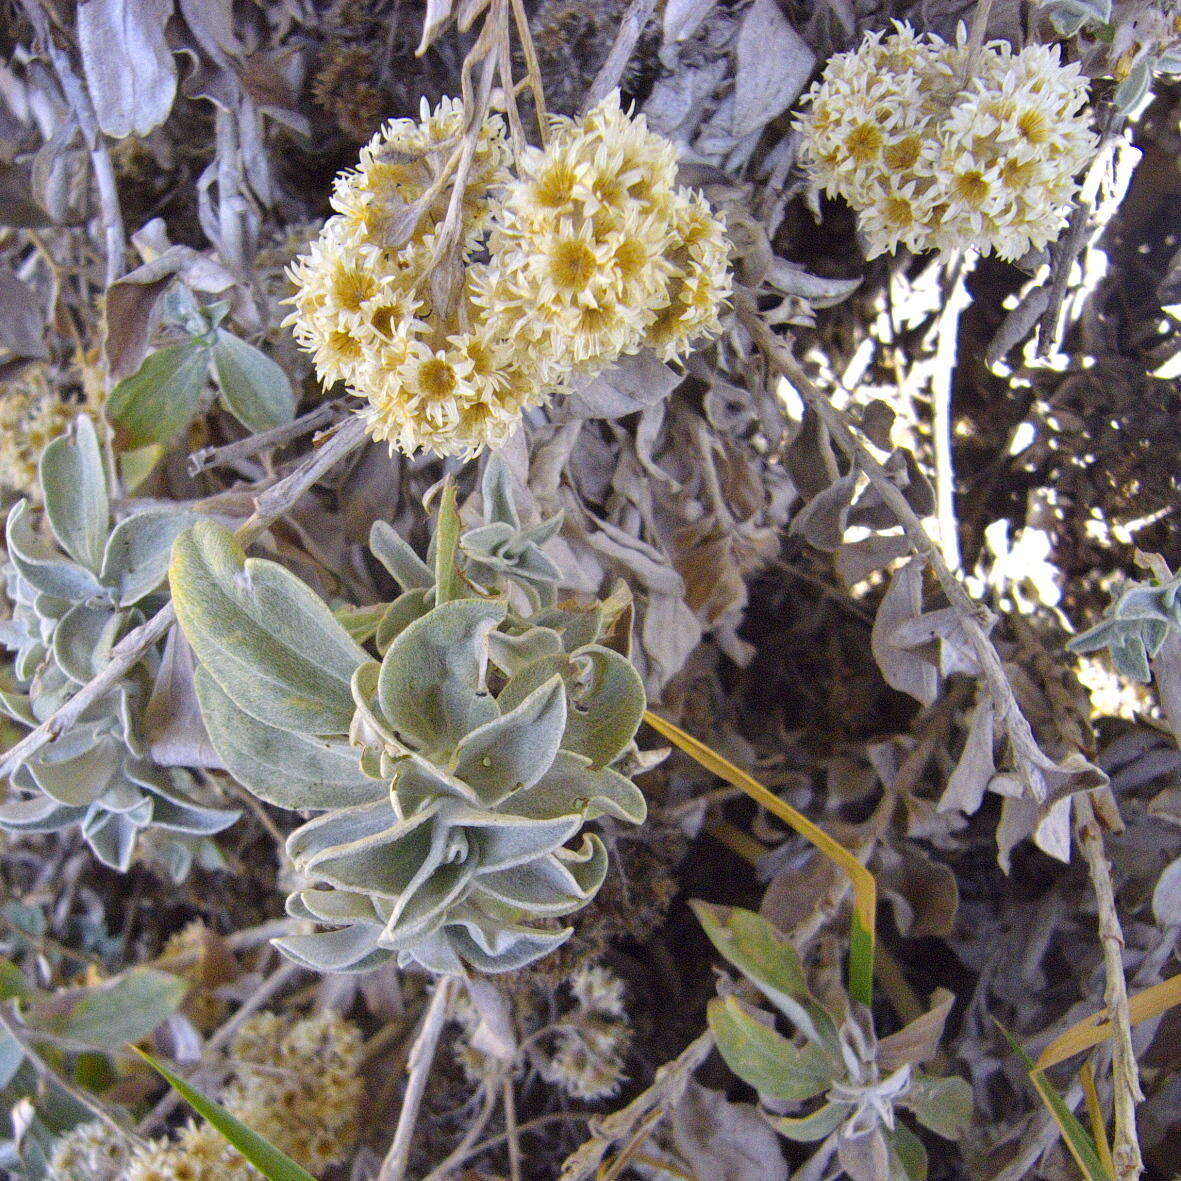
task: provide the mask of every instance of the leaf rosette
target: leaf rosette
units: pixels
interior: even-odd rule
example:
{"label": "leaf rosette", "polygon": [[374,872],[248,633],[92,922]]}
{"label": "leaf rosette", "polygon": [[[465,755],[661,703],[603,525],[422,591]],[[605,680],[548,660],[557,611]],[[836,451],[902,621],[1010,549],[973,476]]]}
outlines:
{"label": "leaf rosette", "polygon": [[[597,891],[608,868],[604,841],[584,825],[603,817],[639,824],[645,816],[644,796],[616,766],[630,751],[646,703],[641,680],[627,656],[608,645],[611,613],[602,603],[579,608],[548,606],[523,616],[511,605],[552,603],[557,571],[539,549],[556,524],[521,528],[500,465],[492,463],[484,485],[486,522],[460,537],[457,518],[444,507],[433,548],[434,570],[382,522],[372,532],[370,548],[403,589],[385,608],[341,614],[372,621],[352,634],[300,580],[270,561],[246,558],[227,530],[205,521],[179,538],[171,574],[176,612],[198,658],[197,689],[211,741],[231,772],[259,798],[289,809],[322,811],[289,836],[286,851],[306,883],[288,899],[288,912],[328,929],[288,936],[278,944],[289,957],[320,971],[363,971],[393,956],[438,973],[501,972],[524,966],[560,945],[572,932],[548,921],[581,909]],[[357,644],[358,631],[377,645],[378,661]]]}
{"label": "leaf rosette", "polygon": [[[0,624],[0,643],[15,654],[0,682],[0,709],[18,723],[32,727],[46,720],[104,668],[116,643],[166,601],[161,591],[174,538],[196,520],[196,514],[180,509],[147,509],[113,522],[103,457],[91,419],[79,415],[70,433],[49,443],[38,466],[44,517],[22,499],[9,512],[6,530],[8,557],[3,573],[12,616]],[[105,694],[86,708],[66,732],[18,765],[9,779],[13,790],[0,806],[0,828],[13,833],[51,832],[76,824],[94,853],[104,863],[123,872],[129,867],[144,832],[153,830],[153,854],[178,880],[186,875],[194,855],[214,856],[206,838],[233,823],[239,812],[202,805],[193,798],[193,778],[181,768],[159,766],[152,760],[142,724],[160,654],[153,648]]]}

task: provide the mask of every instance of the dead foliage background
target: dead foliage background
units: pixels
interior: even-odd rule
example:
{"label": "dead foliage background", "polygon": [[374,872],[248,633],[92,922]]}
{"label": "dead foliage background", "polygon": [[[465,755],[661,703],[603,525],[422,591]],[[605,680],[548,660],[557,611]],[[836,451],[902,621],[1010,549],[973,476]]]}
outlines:
{"label": "dead foliage background", "polygon": [[[896,17],[948,36],[974,9],[954,0],[884,5],[875,0],[541,0],[527,6],[550,109],[573,114],[596,87],[615,82],[682,151],[682,171],[728,218],[739,284],[724,336],[678,369],[636,357],[528,420],[504,451],[530,520],[563,511],[562,534],[549,548],[568,594],[603,593],[622,577],[635,593],[634,645],[653,709],[729,757],[856,852],[877,877],[880,900],[876,1027],[883,1036],[924,1013],[936,988],[951,991],[939,1066],[972,1082],[974,1120],[957,1142],[927,1137],[931,1177],[1068,1177],[1076,1168],[998,1023],[1033,1053],[1112,998],[1102,933],[1114,934],[1130,993],[1173,975],[1181,920],[1181,715],[1098,656],[1067,653],[1068,636],[1094,623],[1144,551],[1181,564],[1177,511],[1181,407],[1181,91],[1162,77],[1134,120],[1110,119],[1087,205],[1051,256],[1028,264],[899,256],[863,261],[850,211],[809,193],[796,159],[793,105],[828,57]],[[0,30],[0,383],[41,382],[71,407],[100,397],[174,334],[176,293],[228,305],[226,325],[276,358],[296,386],[304,429],[256,439],[209,401],[135,494],[142,501],[202,502],[237,524],[347,408],[326,398],[284,328],[285,267],[327,214],[332,180],[383,121],[455,92],[470,33],[457,31],[447,0],[1,0]],[[835,1164],[795,1174],[809,1153],[771,1134],[715,1054],[674,1087],[660,1070],[699,1038],[716,981],[708,942],[686,904],[695,897],[757,909],[794,940],[811,974],[830,978],[848,948],[848,888],[833,867],[779,821],[678,753],[641,777],[652,815],[639,830],[612,830],[614,871],[559,955],[498,984],[479,1020],[449,1025],[425,1095],[410,1175],[454,1161],[456,1177],[586,1176],[561,1162],[658,1080],[657,1104],[613,1141],[598,1175],[757,1179],[837,1175]],[[226,869],[197,868],[180,888],[144,864],[121,876],[98,865],[73,834],[2,840],[0,948],[43,988],[61,987],[155,960],[187,925],[201,966],[185,1006],[156,1033],[156,1047],[208,1082],[222,1069],[218,1031],[245,1004],[347,1012],[366,1031],[365,1120],[354,1152],[330,1176],[370,1178],[390,1143],[424,985],[393,970],[325,980],[281,966],[265,941],[283,912],[275,835],[291,818],[258,804],[220,838]],[[264,532],[257,546],[332,597],[376,603],[386,590],[363,546],[375,519],[424,544],[423,494],[450,470],[474,513],[477,468],[365,447],[327,474]],[[531,1022],[567,1006],[569,972],[600,961],[625,981],[626,1081],[615,1097],[581,1101],[548,1084],[525,1046]],[[1172,1011],[1131,1028],[1132,1078],[1105,1041],[1090,1055],[1103,1110],[1138,1078],[1135,1125],[1146,1176],[1174,1177],[1181,1148],[1178,1015]],[[509,1100],[463,1072],[474,1028],[504,1061]],[[159,1092],[146,1074],[122,1064],[102,1102],[142,1113]],[[1044,26],[1036,8],[996,0],[987,19],[990,34],[1019,39]],[[11,1107],[11,1173],[35,1132],[36,1095]],[[1069,1106],[1084,1114],[1077,1060],[1050,1073]],[[1180,656],[1165,650],[1157,683],[1181,679]],[[1096,77],[1093,106],[1106,119],[1112,83]],[[1114,914],[1095,894],[1107,862]],[[244,806],[224,774],[212,785],[234,806]]]}

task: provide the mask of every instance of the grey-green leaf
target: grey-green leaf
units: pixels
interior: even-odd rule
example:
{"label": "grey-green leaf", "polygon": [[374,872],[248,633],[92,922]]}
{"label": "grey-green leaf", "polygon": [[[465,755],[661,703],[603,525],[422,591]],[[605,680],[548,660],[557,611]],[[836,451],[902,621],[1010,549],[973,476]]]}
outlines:
{"label": "grey-green leaf", "polygon": [[708,1005],[708,1021],[717,1043],[719,1051],[729,1067],[762,1095],[779,1101],[802,1102],[828,1089],[834,1078],[834,1068],[827,1055],[811,1042],[799,1047],[756,1018],[734,996],[713,999]]}
{"label": "grey-green leaf", "polygon": [[499,716],[501,710],[482,684],[487,661],[487,634],[506,616],[505,604],[475,599],[459,599],[443,604],[407,626],[390,645],[383,659],[378,683],[379,705],[391,727],[425,751],[453,751],[462,737],[476,727]]}
{"label": "grey-green leaf", "polygon": [[203,718],[213,747],[237,780],[264,801],[293,810],[346,807],[378,800],[387,794],[386,787],[361,773],[357,752],[342,742],[323,740],[266,725],[238,708],[207,670],[198,667],[194,680]]}
{"label": "grey-green leaf", "polygon": [[213,366],[222,398],[233,416],[252,432],[266,431],[290,422],[294,416],[296,400],[290,382],[281,367],[263,352],[223,329],[218,329],[212,352]]}
{"label": "grey-green leaf", "polygon": [[100,580],[115,592],[119,606],[130,606],[157,588],[167,575],[172,545],[178,535],[195,522],[196,514],[184,510],[150,509],[122,520],[111,533],[103,552]]}
{"label": "grey-green leaf", "polygon": [[109,522],[109,506],[106,477],[101,453],[93,424],[87,416],[79,414],[69,433],[50,441],[41,455],[39,470],[46,514],[58,542],[73,559],[93,572],[98,570]]}
{"label": "grey-green leaf", "polygon": [[176,539],[170,571],[174,605],[180,625],[199,660],[239,708],[267,725],[317,736],[347,734],[354,710],[350,684],[354,670],[368,659],[320,599],[303,582],[274,562],[247,558],[230,530],[211,521],[202,521]]}
{"label": "grey-green leaf", "polygon": [[140,448],[152,443],[166,443],[187,426],[197,412],[208,378],[209,348],[203,341],[194,339],[161,349],[149,355],[136,373],[118,384],[111,393],[107,408],[123,450]]}

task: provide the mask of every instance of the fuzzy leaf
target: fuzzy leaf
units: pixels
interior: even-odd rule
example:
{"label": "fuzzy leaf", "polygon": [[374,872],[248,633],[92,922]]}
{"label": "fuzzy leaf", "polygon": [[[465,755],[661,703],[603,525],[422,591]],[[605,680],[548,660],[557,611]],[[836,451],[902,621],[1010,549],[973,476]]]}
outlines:
{"label": "fuzzy leaf", "polygon": [[487,658],[487,635],[505,617],[505,604],[473,599],[460,599],[442,604],[407,626],[389,646],[382,661],[378,685],[378,698],[381,710],[392,729],[422,749],[434,752],[454,751],[460,740],[473,729],[500,716],[496,701],[484,690],[483,681]]}
{"label": "fuzzy leaf", "polygon": [[62,989],[31,1004],[24,1010],[24,1019],[29,1029],[54,1035],[78,1046],[109,1050],[147,1037],[178,1008],[189,987],[183,979],[155,969],[136,967],[112,979],[91,987]]}
{"label": "fuzzy leaf", "polygon": [[231,532],[218,524],[203,520],[176,539],[170,573],[175,610],[185,635],[201,663],[240,709],[268,725],[312,735],[346,735],[354,712],[350,683],[354,670],[368,659],[328,609],[303,582],[274,562],[247,558]]}
{"label": "fuzzy leaf", "polygon": [[39,476],[44,498],[46,516],[59,543],[69,556],[92,572],[98,572],[109,523],[109,505],[104,465],[93,424],[86,415],[79,415],[69,433],[53,440],[44,448],[39,465]]}
{"label": "fuzzy leaf", "polygon": [[22,500],[13,505],[7,520],[6,539],[10,559],[21,576],[37,590],[45,594],[74,603],[102,596],[103,589],[93,574],[84,567],[59,556],[42,544],[36,535],[30,519],[30,510],[27,501]]}
{"label": "fuzzy leaf", "polygon": [[202,340],[194,339],[155,351],[146,358],[136,373],[119,383],[111,393],[107,408],[122,450],[138,449],[152,443],[166,444],[191,422],[198,409],[207,381],[209,362],[209,348]]}
{"label": "fuzzy leaf", "polygon": [[251,432],[262,432],[285,424],[293,420],[296,401],[291,385],[282,368],[263,352],[223,329],[218,329],[212,352],[213,367],[222,398],[230,412]]}
{"label": "fuzzy leaf", "polygon": [[117,525],[107,540],[101,566],[100,580],[115,592],[119,606],[133,605],[158,587],[167,575],[172,545],[178,535],[195,522],[197,515],[186,510],[150,509],[127,518]]}
{"label": "fuzzy leaf", "polygon": [[801,1102],[821,1093],[830,1086],[836,1073],[834,1065],[825,1053],[812,1043],[799,1047],[756,1018],[735,996],[711,1000],[708,1007],[708,1021],[722,1056],[731,1070],[768,1099],[791,1102]]}
{"label": "fuzzy leaf", "polygon": [[831,1019],[815,1000],[808,989],[802,965],[795,947],[775,929],[769,921],[754,912],[736,907],[725,907],[697,901],[690,904],[712,944],[732,965],[740,970],[811,1041],[821,1046],[836,1047],[836,1030]]}
{"label": "fuzzy leaf", "polygon": [[954,1077],[935,1078],[916,1072],[905,1095],[898,1102],[911,1111],[923,1126],[945,1139],[956,1140],[972,1120],[973,1098],[971,1085],[964,1078]]}
{"label": "fuzzy leaf", "polygon": [[395,580],[403,591],[432,588],[434,584],[434,572],[414,551],[412,547],[385,521],[375,521],[370,529],[369,542],[370,550]]}

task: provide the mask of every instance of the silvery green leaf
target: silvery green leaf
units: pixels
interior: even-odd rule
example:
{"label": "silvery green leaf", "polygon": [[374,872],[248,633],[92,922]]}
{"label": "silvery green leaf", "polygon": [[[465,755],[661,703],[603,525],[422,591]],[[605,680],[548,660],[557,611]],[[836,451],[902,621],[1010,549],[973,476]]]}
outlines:
{"label": "silvery green leaf", "polygon": [[647,813],[646,801],[640,789],[626,777],[609,768],[594,768],[589,758],[560,749],[551,767],[536,785],[511,796],[506,806],[519,815],[549,818],[581,809],[586,820],[593,820],[605,815],[636,824],[642,823]]}
{"label": "silvery green leaf", "polygon": [[11,719],[27,726],[34,727],[37,723],[31,707],[29,696],[21,691],[19,687],[13,682],[4,669],[0,669],[0,710]]}
{"label": "silvery green leaf", "polygon": [[854,1112],[852,1105],[838,1102],[831,1102],[825,1104],[809,1115],[798,1117],[766,1117],[772,1126],[784,1137],[797,1142],[816,1142],[822,1140],[840,1127]]}
{"label": "silvery green leaf", "polygon": [[404,815],[414,814],[431,802],[451,800],[473,805],[481,805],[477,790],[440,765],[412,752],[388,761],[383,778],[389,779],[392,794],[397,798],[398,806]]}
{"label": "silvery green leaf", "polygon": [[[712,944],[729,962],[746,976],[783,1015],[787,1017],[810,1042],[834,1055],[838,1047],[837,1030],[831,1018],[810,993],[801,961],[795,947],[759,914],[742,908],[718,906],[703,902],[694,902],[690,905]],[[835,1057],[831,1069],[837,1070]]]}
{"label": "silvery green leaf", "polygon": [[117,384],[108,399],[107,412],[116,430],[121,450],[134,450],[152,443],[166,444],[190,423],[197,411],[208,380],[209,349],[203,340],[195,339],[161,349],[149,355],[136,373]]}
{"label": "silvery green leaf", "polygon": [[415,553],[413,549],[387,522],[377,520],[371,527],[369,541],[370,550],[404,591],[434,588],[434,571]]}
{"label": "silvery green leaf", "polygon": [[79,415],[68,433],[51,441],[40,456],[39,473],[47,518],[59,543],[69,556],[92,572],[97,572],[109,524],[109,507],[105,470],[93,423],[86,415]]}
{"label": "silvery green leaf", "polygon": [[151,824],[156,828],[193,836],[210,836],[223,831],[232,825],[242,814],[238,811],[202,806],[192,803],[176,803],[167,799],[155,798],[152,802]]}
{"label": "silvery green leaf", "polygon": [[918,1137],[900,1122],[895,1122],[893,1128],[882,1127],[881,1132],[888,1146],[890,1155],[890,1181],[926,1181],[928,1173],[928,1160],[926,1148]]}
{"label": "silvery green leaf", "polygon": [[167,575],[172,546],[177,536],[196,522],[196,514],[182,510],[164,509],[150,509],[122,520],[109,535],[102,557],[100,580],[115,593],[119,605],[125,607],[135,604],[160,585]]}
{"label": "silvery green leaf", "polygon": [[916,1071],[908,1088],[897,1102],[909,1109],[923,1126],[940,1136],[953,1140],[960,1136],[971,1120],[974,1105],[971,1085],[964,1079],[956,1076],[935,1078]]}
{"label": "silvery green leaf", "polygon": [[419,876],[430,873],[442,861],[446,828],[435,823],[435,808],[428,808],[417,815],[400,820],[385,800],[371,804],[335,809],[304,824],[287,838],[287,851],[294,864],[305,872],[343,889],[361,889],[373,895],[395,899],[407,891]]}
{"label": "silvery green leaf", "polygon": [[355,972],[368,971],[390,958],[390,953],[377,947],[381,928],[358,925],[324,932],[290,935],[273,941],[276,947],[297,963],[318,972]]}
{"label": "silvery green leaf", "polygon": [[86,812],[86,808],[61,805],[47,796],[40,794],[32,798],[7,800],[0,804],[0,827],[6,830],[30,833],[53,832],[81,820]]}
{"label": "silvery green leaf", "polygon": [[640,676],[632,663],[618,653],[597,645],[588,645],[567,656],[546,657],[524,667],[508,681],[498,700],[502,710],[513,709],[540,684],[556,674],[563,676],[573,707],[568,710],[566,731],[562,740],[562,749],[587,756],[595,766],[606,766],[618,758],[635,736],[646,707],[646,696]]}
{"label": "silvery green leaf", "polygon": [[193,679],[210,741],[232,775],[258,797],[278,806],[295,810],[350,806],[386,797],[388,789],[361,773],[356,751],[342,742],[320,739],[266,725],[238,708],[206,669],[198,668]]}
{"label": "silvery green leaf", "polygon": [[6,538],[10,558],[20,575],[37,590],[53,597],[79,603],[103,595],[103,589],[94,575],[84,567],[60,557],[41,543],[35,533],[31,523],[28,503],[22,500],[13,506],[7,519]]}
{"label": "silvery green leaf", "polygon": [[361,922],[382,927],[389,918],[378,914],[372,897],[364,893],[337,889],[308,888],[301,891],[296,897],[296,906],[303,916],[333,925],[350,924],[354,922]]}
{"label": "silvery green leaf", "polygon": [[53,635],[53,653],[59,668],[73,681],[83,684],[90,680],[106,663],[117,638],[120,624],[119,616],[113,609],[80,603],[74,605],[59,621]]}
{"label": "silvery green leaf", "polygon": [[179,622],[198,659],[241,710],[269,725],[313,735],[347,734],[354,710],[350,684],[353,672],[368,659],[311,589],[282,567],[264,559],[247,559],[230,530],[211,521],[202,521],[176,539],[170,573],[174,605]]}
{"label": "silvery green leaf", "polygon": [[420,882],[404,892],[395,905],[394,910],[382,934],[382,945],[395,950],[410,947],[423,938],[439,930],[448,918],[453,905],[468,893],[476,868],[473,862],[460,860],[440,865]]}
{"label": "silvery green leaf", "polygon": [[1151,59],[1146,55],[1142,55],[1132,66],[1130,71],[1117,88],[1113,97],[1113,103],[1120,112],[1126,114],[1130,112],[1140,104],[1147,94],[1152,80]]}
{"label": "silvery green leaf", "polygon": [[72,807],[83,807],[89,805],[107,790],[112,780],[121,770],[123,755],[122,745],[110,736],[103,736],[85,750],[65,758],[54,758],[57,753],[51,745],[26,765],[40,789],[53,800]]}
{"label": "silvery green leaf", "polygon": [[449,926],[447,934],[451,945],[462,959],[480,971],[492,974],[518,970],[549,954],[566,941],[573,932],[571,928],[556,930],[537,930],[525,926],[500,923],[482,923],[475,914]]}
{"label": "silvery green leaf", "polygon": [[92,811],[82,823],[83,835],[96,857],[104,864],[120,872],[126,872],[130,865],[140,828],[135,822],[135,816],[108,811]]}
{"label": "silvery green leaf", "polygon": [[76,1048],[94,1048],[109,1050],[147,1037],[178,1008],[189,988],[184,979],[152,968],[136,967],[99,984],[76,988],[60,989],[26,1005],[22,1013],[25,1024],[31,1029],[66,1041]]}
{"label": "silvery green leaf", "polygon": [[464,829],[472,848],[472,856],[482,871],[487,872],[523,864],[546,855],[559,848],[578,831],[582,823],[581,815],[541,819],[519,817],[459,806],[447,812],[446,819],[453,826]]}
{"label": "silvery green leaf", "polygon": [[766,1098],[786,1102],[801,1102],[820,1094],[832,1085],[836,1071],[827,1054],[811,1042],[798,1046],[762,1022],[733,995],[710,1001],[707,1012],[709,1025],[715,1037],[719,1051],[731,1070]]}
{"label": "silvery green leaf", "polygon": [[485,522],[504,522],[516,530],[520,528],[520,519],[516,509],[512,488],[510,471],[502,456],[495,452],[491,452],[486,461],[481,483]]}
{"label": "silvery green leaf", "polygon": [[251,432],[261,432],[283,425],[293,419],[296,401],[290,382],[281,367],[263,352],[223,329],[218,329],[212,351],[213,366],[222,398],[230,412]]}
{"label": "silvery green leaf", "polygon": [[475,599],[459,599],[437,606],[427,615],[408,625],[388,648],[382,662],[378,686],[380,710],[394,731],[423,751],[453,751],[462,737],[473,728],[500,715],[496,702],[483,686],[487,657],[487,634],[506,617],[505,604]]}
{"label": "silvery green leaf", "polygon": [[356,643],[363,644],[374,638],[380,625],[388,610],[388,604],[375,604],[367,606],[359,607],[348,605],[333,610],[334,617]]}
{"label": "silvery green leaf", "polygon": [[472,730],[461,739],[457,749],[454,774],[474,789],[482,802],[494,806],[513,792],[533,786],[550,767],[559,748],[566,725],[566,705],[564,684],[556,674],[507,713]]}
{"label": "silvery green leaf", "polygon": [[554,855],[511,868],[481,874],[475,884],[473,901],[485,896],[505,906],[535,916],[560,916],[581,908],[599,890],[607,870],[607,854],[601,840],[593,834],[587,834],[582,848],[569,858]]}
{"label": "silvery green leaf", "polygon": [[559,655],[564,649],[562,637],[557,631],[547,627],[532,627],[520,634],[512,634],[500,631],[493,631],[489,637],[489,657],[494,666],[510,677],[525,666],[544,657]]}
{"label": "silvery green leaf", "polygon": [[409,624],[427,614],[433,604],[434,590],[433,586],[428,588],[418,588],[407,591],[388,605],[375,633],[375,642],[379,652],[384,655],[389,646]]}
{"label": "silvery green leaf", "polygon": [[1164,51],[1156,58],[1155,65],[1156,72],[1171,77],[1181,75],[1181,48],[1172,48]]}

